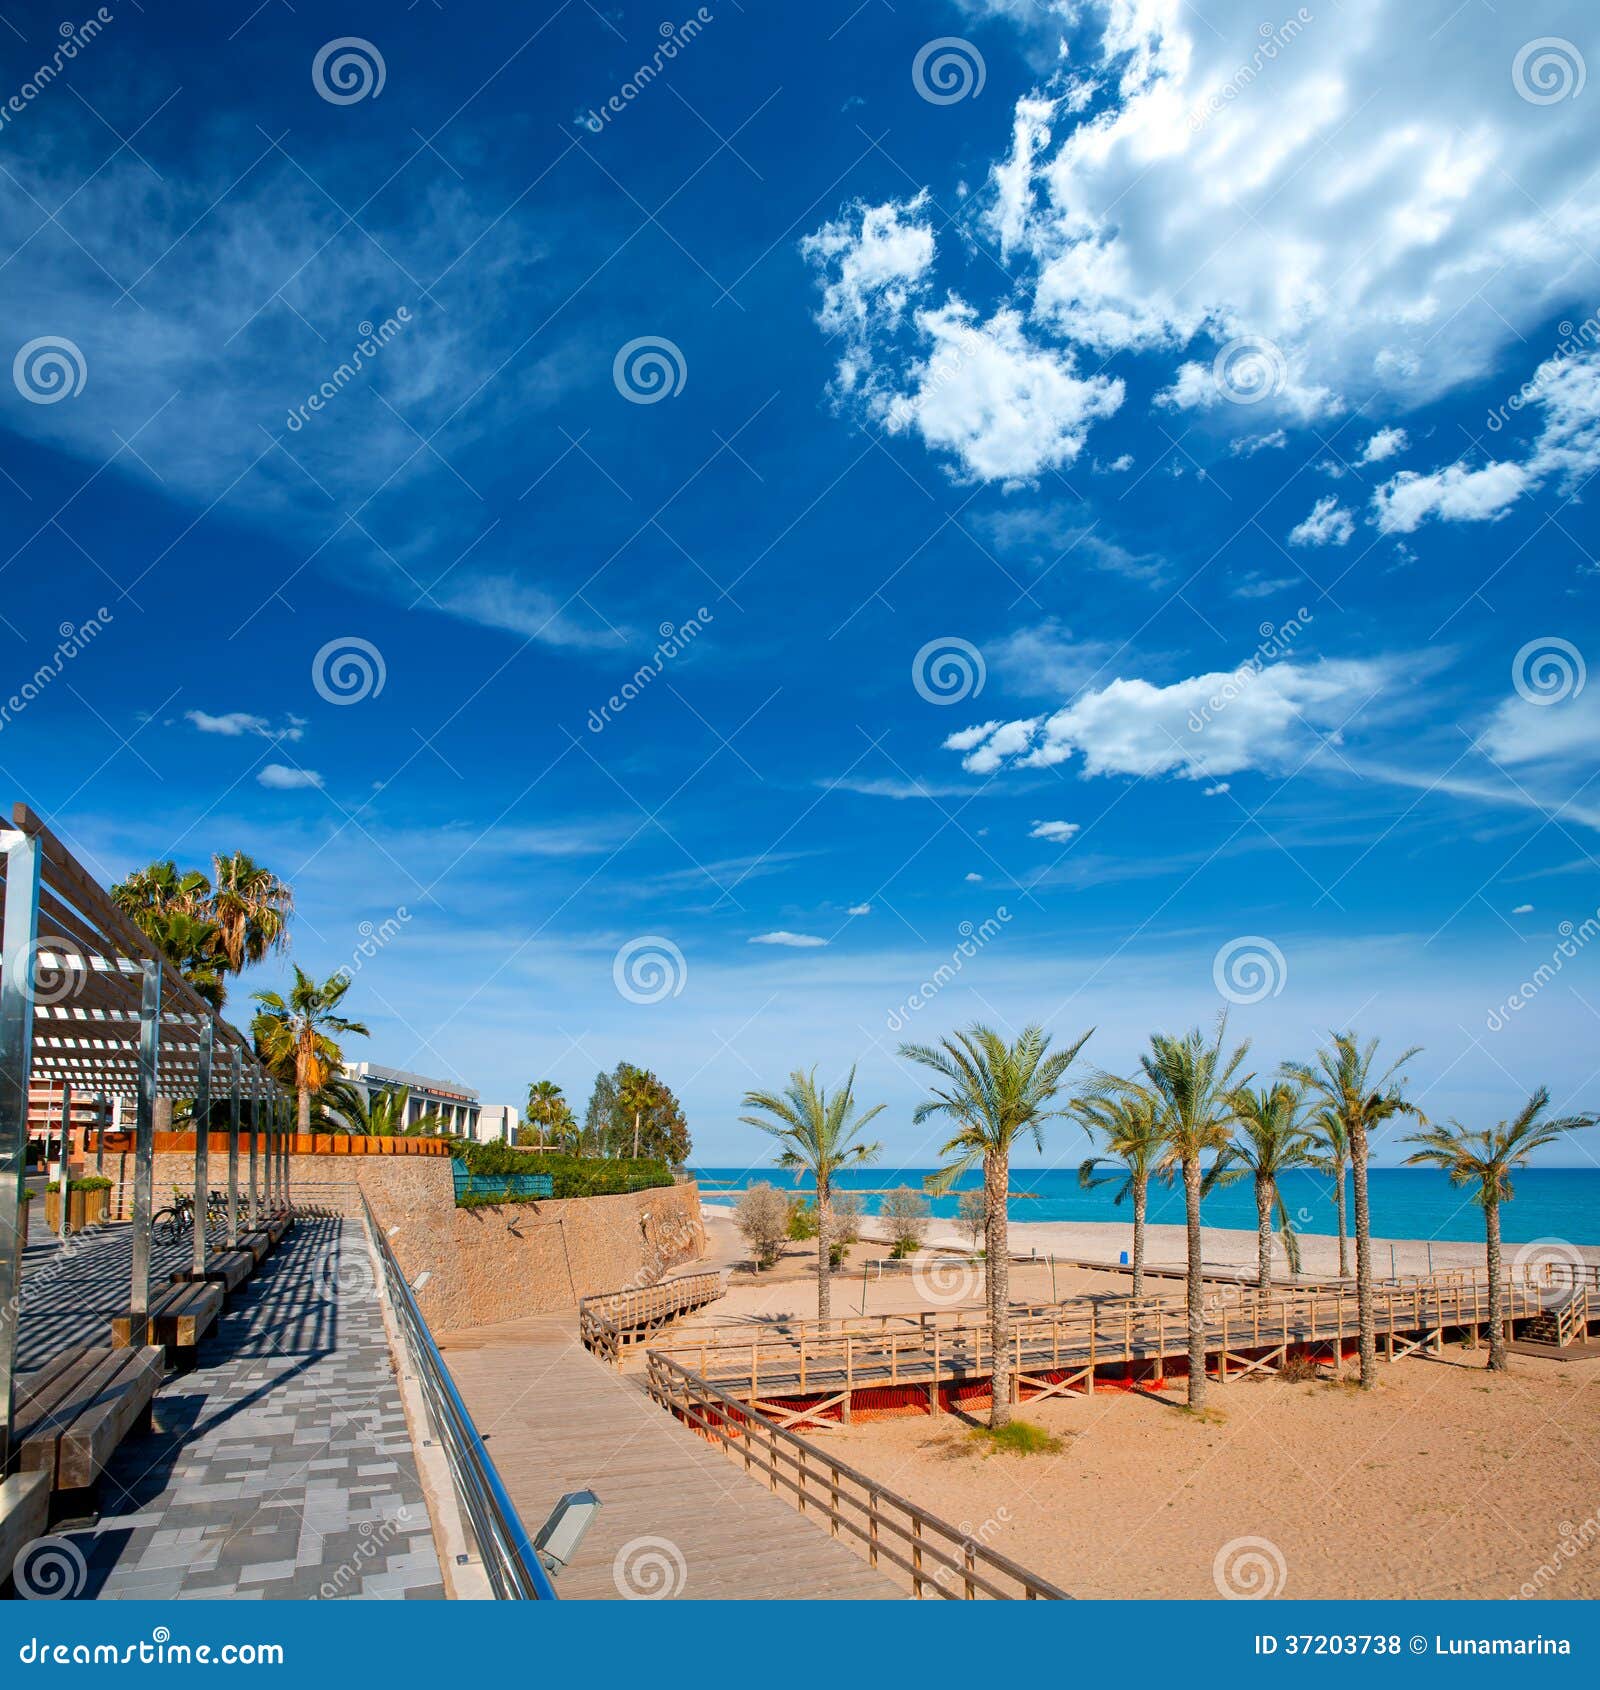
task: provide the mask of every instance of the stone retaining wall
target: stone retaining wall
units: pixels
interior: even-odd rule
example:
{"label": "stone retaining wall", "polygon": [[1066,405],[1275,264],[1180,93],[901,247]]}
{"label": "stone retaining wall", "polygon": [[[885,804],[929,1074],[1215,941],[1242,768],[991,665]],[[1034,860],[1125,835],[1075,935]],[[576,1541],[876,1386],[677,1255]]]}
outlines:
{"label": "stone retaining wall", "polygon": [[[445,1158],[296,1156],[291,1159],[290,1192],[297,1202],[353,1216],[361,1214],[358,1192],[364,1192],[410,1283],[427,1273],[417,1299],[434,1332],[498,1322],[533,1313],[575,1310],[579,1298],[633,1284],[643,1284],[701,1258],[707,1249],[697,1184],[692,1182],[629,1194],[508,1204],[474,1209],[456,1209],[450,1163]],[[169,1201],[173,1188],[193,1188],[193,1153],[155,1156],[153,1189],[157,1208]],[[105,1173],[131,1193],[132,1159],[107,1155]],[[208,1182],[218,1190],[226,1185],[226,1156],[212,1159]],[[247,1165],[241,1157],[240,1187],[247,1189]]]}

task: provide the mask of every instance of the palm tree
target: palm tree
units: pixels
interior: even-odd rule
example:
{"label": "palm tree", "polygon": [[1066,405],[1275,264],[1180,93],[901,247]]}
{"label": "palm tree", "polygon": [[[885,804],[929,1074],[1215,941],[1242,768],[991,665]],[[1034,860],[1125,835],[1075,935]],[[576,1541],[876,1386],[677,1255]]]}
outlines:
{"label": "palm tree", "polygon": [[1162,1137],[1154,1099],[1142,1088],[1123,1081],[1110,1080],[1110,1091],[1074,1100],[1071,1113],[1091,1136],[1098,1134],[1105,1142],[1106,1155],[1086,1157],[1078,1169],[1079,1184],[1083,1189],[1121,1180],[1112,1200],[1118,1206],[1131,1197],[1133,1213],[1132,1294],[1135,1299],[1143,1297],[1148,1188],[1162,1151]]}
{"label": "palm tree", "polygon": [[1410,1047],[1376,1079],[1373,1072],[1378,1041],[1374,1038],[1362,1048],[1353,1032],[1330,1033],[1331,1044],[1319,1051],[1313,1064],[1285,1063],[1284,1076],[1308,1088],[1339,1118],[1349,1148],[1352,1171],[1361,1387],[1375,1389],[1377,1360],[1367,1168],[1370,1133],[1398,1114],[1407,1114],[1428,1125],[1420,1109],[1403,1096],[1404,1077],[1400,1072],[1422,1047]]}
{"label": "palm tree", "polygon": [[538,1127],[541,1147],[545,1144],[547,1135],[553,1136],[553,1131],[563,1113],[570,1119],[570,1109],[566,1103],[562,1089],[557,1083],[547,1079],[530,1084],[528,1093],[526,1115],[528,1121]]}
{"label": "palm tree", "polygon": [[880,1103],[858,1114],[853,1090],[856,1071],[853,1066],[841,1089],[830,1095],[816,1084],[815,1072],[794,1071],[784,1092],[748,1091],[742,1106],[761,1113],[742,1116],[741,1120],[768,1133],[783,1145],[777,1164],[796,1173],[809,1172],[815,1183],[818,1227],[818,1319],[831,1318],[832,1181],[841,1169],[870,1162],[880,1153],[881,1145],[860,1143],[857,1135],[885,1106]]}
{"label": "palm tree", "polygon": [[238,974],[245,966],[262,961],[270,951],[286,949],[289,941],[288,920],[295,907],[291,888],[243,852],[236,851],[227,856],[218,855],[213,858],[214,888],[211,894],[211,913],[220,930],[221,947],[230,971]]}
{"label": "palm tree", "polygon": [[[312,1099],[311,1128],[316,1131],[341,1132],[362,1136],[398,1136],[406,1131],[405,1116],[410,1094],[409,1088],[381,1089],[369,1097],[363,1089],[341,1073],[334,1072]],[[429,1117],[424,1117],[417,1124],[424,1124]]]}
{"label": "palm tree", "polygon": [[1308,1125],[1318,1145],[1318,1153],[1311,1165],[1333,1178],[1337,1221],[1338,1253],[1338,1273],[1341,1278],[1348,1278],[1347,1180],[1350,1163],[1350,1147],[1343,1120],[1335,1110],[1325,1107],[1316,1112]]}
{"label": "palm tree", "polygon": [[638,1160],[642,1120],[645,1113],[655,1108],[659,1100],[660,1086],[655,1076],[648,1071],[631,1067],[624,1076],[617,1090],[617,1104],[624,1114],[633,1114],[632,1158]]}
{"label": "palm tree", "polygon": [[294,980],[287,999],[274,991],[253,994],[263,1007],[255,1016],[251,1028],[257,1051],[277,1079],[297,1090],[297,1131],[302,1134],[310,1132],[312,1098],[342,1066],[343,1054],[333,1035],[368,1035],[368,1027],[337,1015],[337,1008],[354,980],[350,974],[336,973],[320,985],[294,964]]}
{"label": "palm tree", "polygon": [[194,871],[180,873],[173,860],[149,864],[111,887],[112,901],[177,969],[181,976],[212,1006],[220,1009],[227,995],[223,977],[228,967],[223,949],[221,929],[212,917],[212,886],[203,874]]}
{"label": "palm tree", "polygon": [[1274,1210],[1277,1217],[1291,1274],[1300,1272],[1299,1242],[1277,1184],[1284,1172],[1313,1165],[1316,1143],[1302,1123],[1305,1101],[1302,1091],[1282,1083],[1256,1091],[1241,1086],[1230,1099],[1239,1131],[1215,1162],[1202,1183],[1203,1192],[1251,1174],[1253,1178],[1258,1222],[1258,1292],[1268,1294],[1272,1284],[1271,1263]]}
{"label": "palm tree", "polygon": [[1191,1411],[1202,1408],[1205,1395],[1205,1312],[1200,1216],[1202,1192],[1202,1156],[1225,1152],[1236,1116],[1233,1100],[1248,1042],[1225,1054],[1226,1015],[1219,1017],[1214,1039],[1208,1044],[1198,1028],[1179,1038],[1161,1034],[1152,1035],[1150,1051],[1139,1058],[1146,1085],[1154,1097],[1165,1146],[1161,1165],[1181,1172],[1186,1202],[1187,1242],[1188,1404]]}
{"label": "palm tree", "polygon": [[1049,1038],[1039,1026],[1028,1026],[1012,1046],[988,1026],[976,1025],[933,1046],[902,1045],[901,1054],[928,1067],[944,1082],[913,1113],[917,1125],[938,1113],[947,1116],[957,1129],[939,1153],[954,1160],[926,1182],[930,1192],[947,1193],[962,1175],[980,1163],[984,1173],[986,1257],[992,1374],[990,1428],[1000,1429],[1011,1421],[1011,1369],[1009,1353],[1009,1246],[1007,1208],[1010,1156],[1025,1133],[1041,1148],[1043,1123],[1068,1114],[1069,1107],[1053,1107],[1069,1066],[1094,1029],[1087,1032],[1068,1048],[1051,1053]]}
{"label": "palm tree", "polygon": [[1470,1130],[1453,1121],[1412,1136],[1405,1142],[1419,1146],[1406,1160],[1408,1165],[1429,1164],[1442,1168],[1456,1187],[1477,1186],[1476,1201],[1484,1208],[1488,1279],[1489,1371],[1507,1371],[1499,1204],[1514,1197],[1510,1171],[1525,1165],[1533,1152],[1557,1141],[1564,1133],[1595,1124],[1595,1117],[1582,1115],[1542,1120],[1549,1103],[1548,1088],[1539,1087],[1513,1121],[1485,1130]]}

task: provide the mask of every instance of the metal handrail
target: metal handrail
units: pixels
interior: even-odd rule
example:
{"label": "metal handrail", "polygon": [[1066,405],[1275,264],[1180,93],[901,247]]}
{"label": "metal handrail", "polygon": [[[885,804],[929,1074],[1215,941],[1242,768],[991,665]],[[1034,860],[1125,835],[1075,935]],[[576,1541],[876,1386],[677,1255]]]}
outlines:
{"label": "metal handrail", "polygon": [[368,1234],[381,1264],[388,1298],[403,1332],[412,1365],[421,1384],[434,1431],[444,1451],[459,1499],[497,1599],[556,1600],[556,1593],[516,1509],[451,1378],[403,1272],[363,1193],[361,1202]]}

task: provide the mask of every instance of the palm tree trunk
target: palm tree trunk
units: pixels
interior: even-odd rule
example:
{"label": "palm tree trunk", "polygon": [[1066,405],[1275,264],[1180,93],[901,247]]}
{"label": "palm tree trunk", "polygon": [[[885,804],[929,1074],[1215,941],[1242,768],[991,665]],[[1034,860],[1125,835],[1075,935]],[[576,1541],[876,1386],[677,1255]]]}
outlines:
{"label": "palm tree trunk", "polygon": [[1377,1359],[1367,1172],[1368,1145],[1365,1126],[1352,1124],[1350,1131],[1359,1330],[1359,1381],[1362,1389],[1374,1389],[1377,1383]]}
{"label": "palm tree trunk", "polygon": [[300,1086],[297,1090],[297,1133],[301,1135],[309,1134],[311,1129],[311,1092],[308,1087]]}
{"label": "palm tree trunk", "polygon": [[1337,1161],[1335,1198],[1337,1214],[1338,1246],[1338,1273],[1341,1278],[1348,1278],[1348,1246],[1347,1241],[1346,1180],[1347,1168],[1345,1159],[1341,1157]]}
{"label": "palm tree trunk", "polygon": [[1271,1176],[1257,1174],[1255,1181],[1255,1192],[1258,1217],[1258,1292],[1264,1295],[1270,1292],[1272,1283],[1271,1253],[1272,1249],[1272,1232],[1271,1217],[1274,1192],[1274,1182]]}
{"label": "palm tree trunk", "polygon": [[832,1220],[830,1182],[824,1177],[819,1177],[817,1184],[818,1257],[817,1264],[818,1288],[818,1318],[825,1321],[831,1318],[831,1242]]}
{"label": "palm tree trunk", "polygon": [[1133,1227],[1132,1276],[1132,1295],[1135,1300],[1142,1298],[1144,1291],[1144,1274],[1146,1239],[1146,1219],[1148,1184],[1148,1174],[1135,1173],[1132,1178]]}
{"label": "palm tree trunk", "polygon": [[1487,1267],[1489,1278],[1488,1310],[1489,1314],[1489,1370],[1499,1372],[1508,1371],[1504,1324],[1504,1288],[1502,1284],[1502,1257],[1499,1206],[1496,1200],[1486,1200],[1485,1207]]}
{"label": "palm tree trunk", "polygon": [[639,1155],[639,1146],[642,1111],[636,1110],[635,1115],[632,1158],[637,1160]]}
{"label": "palm tree trunk", "polygon": [[1204,1404],[1206,1382],[1205,1367],[1205,1322],[1202,1249],[1200,1224],[1201,1170],[1197,1156],[1183,1159],[1182,1169],[1186,1206],[1187,1261],[1188,1381],[1188,1408],[1198,1411]]}
{"label": "palm tree trunk", "polygon": [[985,1184],[991,1337],[992,1400],[989,1424],[992,1429],[999,1429],[1010,1423],[1012,1381],[1009,1309],[1009,1246],[1006,1202],[1008,1194],[1008,1158],[998,1151],[987,1158]]}

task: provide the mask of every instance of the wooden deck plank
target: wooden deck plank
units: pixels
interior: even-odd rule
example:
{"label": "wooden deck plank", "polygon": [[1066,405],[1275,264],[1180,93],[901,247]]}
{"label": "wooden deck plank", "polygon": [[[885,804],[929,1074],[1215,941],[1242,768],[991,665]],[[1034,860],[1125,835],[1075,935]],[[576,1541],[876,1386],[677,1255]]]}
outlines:
{"label": "wooden deck plank", "polygon": [[557,1581],[563,1599],[616,1600],[631,1544],[635,1561],[653,1548],[639,1540],[663,1540],[674,1547],[684,1566],[679,1599],[904,1599],[904,1592],[855,1553],[652,1403],[635,1381],[620,1375],[581,1347],[571,1315],[532,1318],[448,1336],[441,1343],[447,1364],[527,1528],[535,1533],[563,1492],[592,1487],[604,1504],[574,1563]]}

